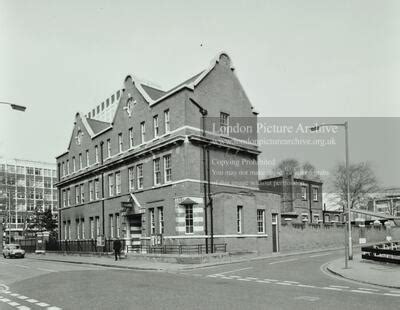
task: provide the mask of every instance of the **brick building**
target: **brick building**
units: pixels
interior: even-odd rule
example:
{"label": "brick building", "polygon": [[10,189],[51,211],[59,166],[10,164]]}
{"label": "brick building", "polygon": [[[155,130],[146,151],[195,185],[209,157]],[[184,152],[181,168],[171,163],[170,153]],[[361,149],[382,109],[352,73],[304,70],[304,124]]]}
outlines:
{"label": "brick building", "polygon": [[[130,76],[125,77],[123,89],[110,99],[109,106],[113,105],[114,114],[111,123],[95,117],[108,113],[106,102],[85,115],[77,113],[67,152],[57,157],[59,180],[57,185],[61,199],[59,215],[61,239],[94,239],[101,235],[107,238],[121,237],[135,244],[148,243],[152,235],[162,234],[164,244],[204,244],[205,238],[209,238],[212,223],[216,243],[227,242],[228,250],[245,249],[266,252],[277,250],[277,246],[272,244],[272,234],[276,226],[280,200],[279,195],[261,192],[258,188],[258,173],[257,158],[260,153],[257,146],[257,115],[236,76],[229,56],[222,52],[206,69],[168,91],[161,90]],[[211,207],[212,200],[213,217],[210,216]],[[208,207],[203,207],[206,200]]]}
{"label": "brick building", "polygon": [[322,182],[316,180],[312,180],[301,178],[297,178],[291,175],[287,176],[281,176],[260,180],[259,186],[261,190],[269,191],[281,195],[281,220],[292,220],[298,222],[310,222],[317,223],[323,220],[322,214],[323,212],[322,189]]}

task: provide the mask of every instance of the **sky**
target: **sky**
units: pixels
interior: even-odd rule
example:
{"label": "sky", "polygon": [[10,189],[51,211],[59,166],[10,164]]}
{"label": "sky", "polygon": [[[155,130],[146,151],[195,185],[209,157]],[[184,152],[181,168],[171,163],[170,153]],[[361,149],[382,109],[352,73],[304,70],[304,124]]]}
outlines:
{"label": "sky", "polygon": [[[238,76],[249,98],[262,118],[281,117],[307,117],[311,119],[320,117],[372,118],[354,121],[350,131],[352,161],[371,161],[382,185],[399,186],[399,167],[400,149],[397,128],[400,108],[400,1],[355,0],[341,1],[334,0],[224,1],[57,1],[0,1],[0,100],[28,106],[26,112],[22,113],[0,105],[0,156],[54,162],[56,156],[66,151],[71,133],[76,112],[86,113],[122,86],[124,78],[129,74],[134,74],[168,89],[206,68],[219,51],[227,51],[233,61]],[[318,150],[312,153],[317,167],[329,169],[335,162],[343,159],[343,145],[338,145],[330,158]],[[293,152],[281,148],[276,151],[264,146],[261,158],[293,157]],[[296,156],[300,161],[310,159],[310,153],[297,151]],[[389,127],[378,117],[391,117]]]}

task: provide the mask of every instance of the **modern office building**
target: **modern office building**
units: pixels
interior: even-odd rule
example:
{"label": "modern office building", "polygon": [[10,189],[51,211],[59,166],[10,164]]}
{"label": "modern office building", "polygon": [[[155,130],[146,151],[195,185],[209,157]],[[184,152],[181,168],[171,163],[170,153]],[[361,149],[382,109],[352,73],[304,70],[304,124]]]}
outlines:
{"label": "modern office building", "polygon": [[228,243],[228,250],[249,249],[264,252],[277,251],[277,222],[279,213],[280,195],[260,191],[258,187],[258,176],[257,115],[235,73],[230,57],[225,53],[220,53],[209,67],[167,91],[149,85],[132,76],[126,76],[122,90],[108,101],[115,107],[111,120],[105,121],[101,113],[107,113],[107,99],[102,112],[102,104],[86,114],[77,113],[67,151],[57,157],[59,180],[56,185],[60,196],[60,211],[59,219],[61,239],[88,239],[121,237],[134,244],[147,244],[152,236],[161,235],[164,244],[202,244],[213,235],[216,243]]}
{"label": "modern office building", "polygon": [[37,207],[41,210],[51,209],[54,215],[57,216],[58,201],[57,196],[57,191],[54,185],[57,179],[56,174],[56,164],[28,160],[0,158],[0,212],[4,225],[4,229],[8,235],[11,230],[11,236],[17,238],[23,236],[26,231],[27,224],[30,214],[31,216]]}

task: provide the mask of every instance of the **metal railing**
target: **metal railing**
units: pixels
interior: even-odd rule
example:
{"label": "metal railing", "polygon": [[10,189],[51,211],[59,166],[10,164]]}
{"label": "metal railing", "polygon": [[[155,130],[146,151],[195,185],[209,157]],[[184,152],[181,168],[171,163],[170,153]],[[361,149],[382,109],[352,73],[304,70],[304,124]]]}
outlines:
{"label": "metal railing", "polygon": [[31,253],[35,252],[36,248],[36,239],[35,238],[31,239],[22,239],[15,242],[18,243],[25,252],[30,253]]}
{"label": "metal railing", "polygon": [[[160,245],[156,246],[146,245],[132,245],[128,247],[128,252],[147,254],[206,254],[206,248],[204,244],[195,244],[193,245]],[[214,253],[226,253],[227,243],[221,244],[214,244]],[[211,247],[209,244],[208,249],[208,253],[211,253]]]}
{"label": "metal railing", "polygon": [[363,247],[361,248],[362,254],[362,258],[368,260],[378,261],[380,262],[400,264],[400,242],[390,242],[386,243],[377,245]]}
{"label": "metal railing", "polygon": [[[99,246],[94,238],[88,240],[50,240],[46,242],[46,251],[51,251],[73,253],[106,253],[113,252],[113,245],[114,239],[104,239],[104,246]],[[121,250],[125,249],[125,240],[121,240]]]}

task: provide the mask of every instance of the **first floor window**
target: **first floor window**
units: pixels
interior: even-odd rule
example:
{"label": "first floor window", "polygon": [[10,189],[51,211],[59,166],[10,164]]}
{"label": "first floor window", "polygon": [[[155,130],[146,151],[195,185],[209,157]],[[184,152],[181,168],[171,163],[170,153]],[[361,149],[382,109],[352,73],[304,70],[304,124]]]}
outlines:
{"label": "first floor window", "polygon": [[94,198],[94,186],[93,181],[89,181],[89,201],[92,201]]}
{"label": "first floor window", "polygon": [[95,162],[98,163],[99,161],[99,156],[98,147],[96,144],[95,149]]}
{"label": "first floor window", "polygon": [[313,190],[313,199],[314,201],[318,201],[318,188],[314,187]]}
{"label": "first floor window", "polygon": [[134,145],[134,139],[133,132],[133,128],[130,128],[129,131],[129,143],[131,149]]}
{"label": "first floor window", "polygon": [[149,209],[150,221],[150,232],[153,236],[155,233],[155,219],[154,208],[150,208],[152,209]]}
{"label": "first floor window", "polygon": [[75,186],[75,195],[76,199],[75,203],[78,204],[80,203],[80,199],[79,186]]}
{"label": "first floor window", "polygon": [[128,179],[129,189],[130,191],[134,190],[134,168],[132,167],[131,166],[128,170]]}
{"label": "first floor window", "polygon": [[158,137],[159,133],[158,115],[157,115],[153,117],[153,126],[154,138]]}
{"label": "first floor window", "polygon": [[159,232],[160,234],[164,234],[164,216],[163,209],[164,208],[160,207],[158,209],[158,214],[159,228]]}
{"label": "first floor window", "polygon": [[153,160],[154,179],[154,185],[158,185],[161,184],[161,178],[160,163],[160,159],[158,158]]}
{"label": "first floor window", "polygon": [[164,129],[165,133],[168,133],[170,130],[170,117],[169,110],[165,110],[164,113],[164,123],[165,127]]}
{"label": "first floor window", "polygon": [[143,165],[141,164],[137,166],[137,189],[143,189]]}
{"label": "first floor window", "polygon": [[260,209],[262,210],[257,210],[257,225],[258,233],[265,233],[265,210]]}
{"label": "first floor window", "polygon": [[120,194],[121,192],[121,176],[120,172],[116,172],[115,176],[116,178],[116,194]]}
{"label": "first floor window", "polygon": [[164,156],[164,182],[167,183],[171,181],[172,179],[171,159],[171,155],[168,155]]}
{"label": "first floor window", "polygon": [[95,189],[95,199],[99,199],[100,197],[99,185],[99,181],[97,178],[94,182],[96,183],[94,183]]}
{"label": "first floor window", "polygon": [[84,203],[85,200],[84,195],[85,193],[84,188],[84,184],[81,184],[80,187],[81,201],[81,203]]}
{"label": "first floor window", "polygon": [[140,125],[141,141],[141,143],[144,143],[145,141],[145,122],[142,122]]}
{"label": "first floor window", "polygon": [[307,188],[306,186],[302,186],[301,189],[301,197],[303,200],[307,200]]}
{"label": "first floor window", "polygon": [[185,232],[188,233],[193,233],[193,205],[186,205],[185,208]]}
{"label": "first floor window", "polygon": [[63,199],[63,206],[66,207],[67,205],[67,198],[66,191],[64,190],[62,191]]}
{"label": "first floor window", "polygon": [[242,215],[243,207],[241,206],[237,206],[237,233],[242,233]]}
{"label": "first floor window", "polygon": [[114,195],[114,181],[113,174],[109,174],[108,176],[109,190],[109,195],[110,197]]}
{"label": "first floor window", "polygon": [[90,165],[89,150],[86,150],[86,167],[89,167]]}
{"label": "first floor window", "polygon": [[71,204],[71,190],[69,189],[67,189],[67,206],[70,206]]}
{"label": "first floor window", "polygon": [[107,141],[107,156],[108,158],[111,157],[111,141],[109,138]]}

